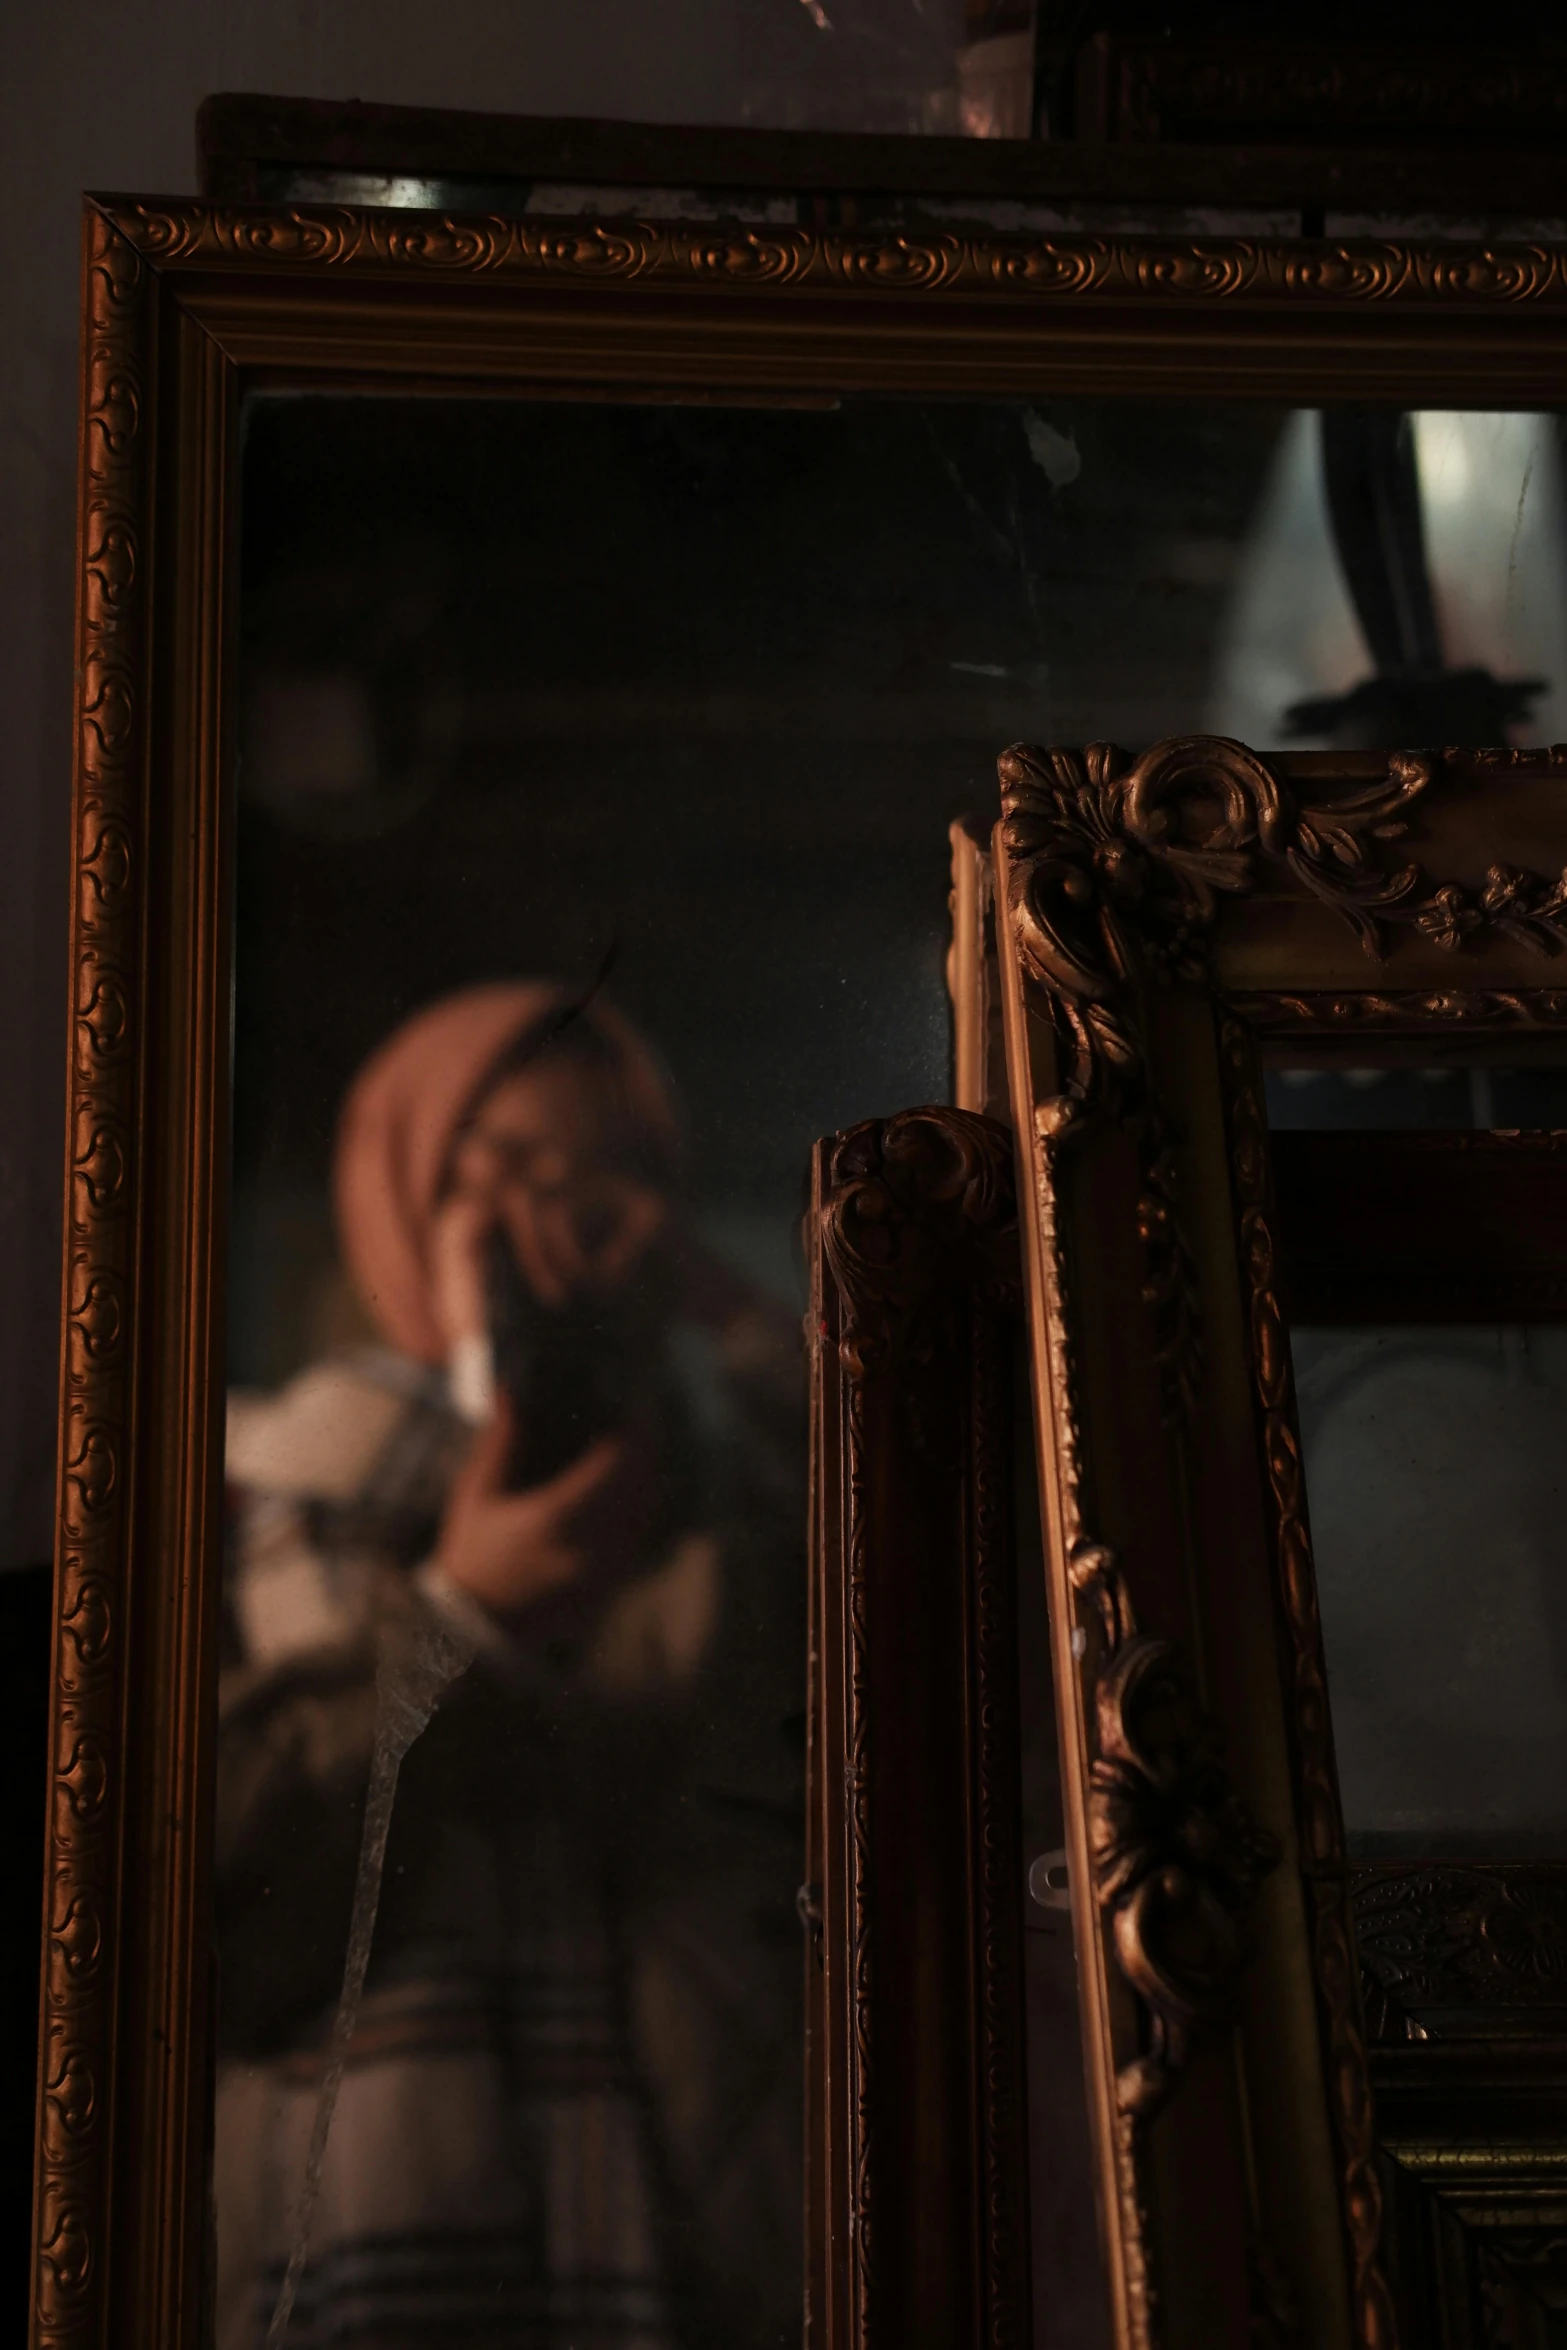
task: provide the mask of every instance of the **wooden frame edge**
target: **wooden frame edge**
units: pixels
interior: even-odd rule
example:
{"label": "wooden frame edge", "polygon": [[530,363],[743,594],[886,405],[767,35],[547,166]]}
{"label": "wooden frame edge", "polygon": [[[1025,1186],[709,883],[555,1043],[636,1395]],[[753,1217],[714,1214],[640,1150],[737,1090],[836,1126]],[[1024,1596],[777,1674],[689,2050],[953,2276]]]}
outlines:
{"label": "wooden frame edge", "polygon": [[[820,1724],[811,1892],[819,1907],[822,1966],[811,1987],[821,2066],[810,2169],[819,2190],[808,2269],[826,2303],[811,2310],[811,2350],[873,2350],[937,2330],[959,2350],[1007,2350],[1030,2324],[1016,1660],[1009,1362],[1018,1298],[1011,1136],[989,1119],[932,1107],[853,1127],[816,1146],[811,1219],[814,1455],[821,1467],[811,1573],[817,1634],[812,1714]],[[898,1933],[920,1917],[932,1928],[919,1968],[904,1963]],[[942,1617],[944,1644],[911,1627],[916,1592]]]}
{"label": "wooden frame edge", "polygon": [[61,2350],[101,2339],[112,2113],[111,2050],[117,1989],[125,1794],[122,1751],[127,1637],[126,1553],[130,1506],[131,1313],[137,1254],[142,1008],[137,981],[144,883],[141,817],[148,746],[148,611],[141,573],[149,552],[154,285],[145,261],[102,215],[90,209],[85,217],[77,662],[81,698],[74,756],[73,827],[76,891],[71,913],[69,1081],[54,1674],[50,1713],[43,1983],[41,1988],[33,2328],[37,2350]]}
{"label": "wooden frame edge", "polygon": [[102,194],[91,199],[144,258],[166,269],[204,269],[229,261],[271,271],[312,267],[356,274],[405,269],[434,277],[628,284],[637,282],[890,298],[934,293],[1035,303],[1151,301],[1162,307],[1275,305],[1357,313],[1386,305],[1443,312],[1493,306],[1567,309],[1567,247],[1540,241],[1446,241],[1371,237],[1310,240],[1280,236],[1006,231],[928,223],[866,228],[531,216],[478,215],[306,205],[278,208]]}

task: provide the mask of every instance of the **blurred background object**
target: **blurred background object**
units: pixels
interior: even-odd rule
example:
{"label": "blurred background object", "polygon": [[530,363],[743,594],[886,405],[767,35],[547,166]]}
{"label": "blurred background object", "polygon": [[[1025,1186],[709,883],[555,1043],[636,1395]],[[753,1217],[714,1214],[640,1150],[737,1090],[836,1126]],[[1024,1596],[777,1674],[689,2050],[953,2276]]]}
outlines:
{"label": "blurred background object", "polygon": [[1562,509],[1561,421],[1552,415],[1439,411],[1415,413],[1348,408],[1293,415],[1275,451],[1241,563],[1217,654],[1210,718],[1218,729],[1258,744],[1379,745],[1396,742],[1463,746],[1559,740],[1567,733],[1567,520]]}
{"label": "blurred background object", "polygon": [[1031,136],[1035,127],[1035,57],[1033,0],[966,0],[963,44],[958,59],[960,129],[969,137],[1022,139]]}

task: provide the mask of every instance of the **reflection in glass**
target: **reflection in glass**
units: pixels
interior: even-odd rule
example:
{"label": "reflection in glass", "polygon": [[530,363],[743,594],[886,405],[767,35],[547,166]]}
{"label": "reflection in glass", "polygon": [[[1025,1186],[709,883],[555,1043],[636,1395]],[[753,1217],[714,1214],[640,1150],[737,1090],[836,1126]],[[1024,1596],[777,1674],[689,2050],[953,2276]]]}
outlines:
{"label": "reflection in glass", "polygon": [[[997,746],[1052,727],[1156,734],[1188,725],[1222,593],[1208,542],[1238,544],[1275,419],[911,408],[738,414],[550,404],[259,400],[248,413],[242,616],[233,1232],[230,1655],[224,1683],[218,1877],[221,2055],[215,2177],[223,2350],[286,2344],[389,2350],[403,2321],[536,2350],[631,2344],[766,2350],[799,2339],[804,1472],[795,1226],[813,1137],[947,1092],[945,831],[956,810],[993,805]],[[528,1519],[535,1589],[477,1531]],[[1124,648],[1137,644],[1141,699],[1127,703]]]}
{"label": "reflection in glass", "polygon": [[[1495,741],[1505,727],[1519,741],[1551,742],[1567,734],[1567,520],[1563,508],[1558,419],[1551,415],[1424,412],[1409,418],[1404,454],[1417,504],[1413,546],[1400,556],[1387,512],[1370,517],[1373,546],[1361,550],[1357,581],[1347,578],[1345,537],[1331,515],[1322,417],[1297,410],[1280,437],[1237,578],[1218,652],[1208,716],[1213,728],[1259,746],[1331,744],[1342,734],[1325,716],[1290,719],[1291,711],[1350,699],[1374,671],[1432,685],[1427,629],[1414,631],[1401,651],[1366,639],[1379,600],[1388,604],[1396,641],[1396,608],[1420,602],[1434,625],[1436,658],[1450,679],[1465,672],[1498,682],[1491,723],[1476,703],[1477,732],[1464,727],[1462,696],[1437,703],[1447,726],[1406,722],[1368,708],[1366,740]],[[1508,699],[1507,686],[1531,679],[1536,690]]]}
{"label": "reflection in glass", "polygon": [[1515,1856],[1560,1849],[1567,1834],[1567,1568],[1562,1534],[1567,1498],[1567,1330],[1516,1326],[1488,1328],[1295,1329],[1291,1337],[1341,1793],[1352,1854]]}
{"label": "reflection in glass", "polygon": [[377,1051],[351,1089],[339,1129],[334,1186],[344,1258],[380,1344],[333,1353],[269,1396],[235,1394],[228,1442],[234,1525],[218,1803],[222,2040],[216,2124],[220,2342],[322,2343],[781,2343],[797,2325],[799,2262],[798,1934],[793,1903],[800,1815],[797,1340],[789,1322],[679,1228],[677,1114],[648,1048],[605,1003],[537,983],[472,988],[420,1013]]}
{"label": "reflection in glass", "polygon": [[[215,2166],[222,2350],[400,2350],[399,2324],[531,2350],[775,2350],[800,2330],[799,2013],[805,1474],[796,1223],[813,1138],[948,1093],[944,959],[948,821],[995,809],[995,754],[1011,739],[1145,742],[1239,719],[1220,649],[1288,412],[1249,405],[846,403],[799,411],[528,401],[258,398],[247,408],[241,581],[230,1364],[232,1506],[218,1851],[220,2073]],[[1070,2036],[1065,1934],[1033,1917],[1036,2013]],[[527,1522],[534,1583],[474,1531]],[[1076,2226],[1066,2191],[1044,2216],[1058,2238]],[[1057,1843],[1039,1749],[1040,1834]]]}

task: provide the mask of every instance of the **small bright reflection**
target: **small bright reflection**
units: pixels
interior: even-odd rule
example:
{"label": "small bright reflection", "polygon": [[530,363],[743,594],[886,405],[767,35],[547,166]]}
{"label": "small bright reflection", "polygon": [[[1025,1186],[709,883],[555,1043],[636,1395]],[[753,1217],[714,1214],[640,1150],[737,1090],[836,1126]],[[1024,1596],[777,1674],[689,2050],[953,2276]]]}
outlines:
{"label": "small bright reflection", "polygon": [[1416,417],[1416,446],[1424,507],[1429,531],[1436,510],[1446,513],[1462,508],[1476,477],[1470,454],[1471,433],[1467,428],[1478,425],[1527,428],[1537,420],[1526,417],[1502,415],[1485,417],[1456,412],[1424,412]]}
{"label": "small bright reflection", "polygon": [[288,175],[290,201],[361,205],[369,207],[441,210],[450,202],[450,184],[439,179],[396,174],[358,173],[350,171],[301,169]]}
{"label": "small bright reflection", "polygon": [[[1539,413],[1418,412],[1414,424],[1428,564],[1447,668],[1482,667],[1500,679],[1536,676],[1548,682],[1535,701],[1527,738],[1538,743],[1567,739],[1567,534],[1556,419]],[[1297,701],[1346,693],[1373,671],[1332,541],[1323,486],[1318,415],[1297,410],[1281,435],[1221,635],[1206,720],[1212,730],[1268,747],[1332,747],[1327,736],[1287,734],[1285,712]]]}
{"label": "small bright reflection", "polygon": [[1534,739],[1557,740],[1567,736],[1567,549],[1564,544],[1561,466],[1555,419],[1544,415],[1425,412],[1416,417],[1416,441],[1430,567],[1440,631],[1450,666],[1485,666],[1499,677],[1537,675],[1549,681],[1535,705]]}

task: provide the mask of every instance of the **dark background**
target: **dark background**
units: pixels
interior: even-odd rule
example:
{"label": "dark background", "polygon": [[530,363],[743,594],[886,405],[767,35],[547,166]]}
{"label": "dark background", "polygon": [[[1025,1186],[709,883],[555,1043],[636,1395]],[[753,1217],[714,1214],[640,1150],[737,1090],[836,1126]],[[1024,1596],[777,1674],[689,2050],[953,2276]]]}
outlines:
{"label": "dark background", "polygon": [[612,992],[665,1056],[690,1123],[692,1203],[715,1243],[778,1293],[793,1296],[793,1238],[809,1144],[822,1131],[948,1093],[944,974],[949,820],[998,811],[994,756],[1012,738],[1150,740],[1201,721],[1216,626],[1280,418],[1276,412],[853,405],[806,412],[274,397],[247,415],[236,1003],[234,1376],[268,1384],[353,1327],[333,1278],[325,1186],[337,1103],[366,1051],[418,1003],[477,978],[545,972],[588,983],[613,950]]}

